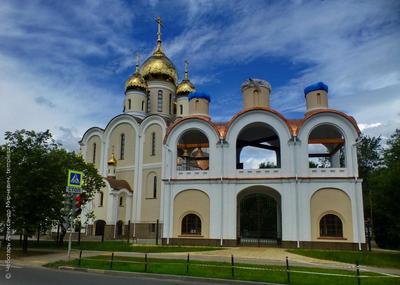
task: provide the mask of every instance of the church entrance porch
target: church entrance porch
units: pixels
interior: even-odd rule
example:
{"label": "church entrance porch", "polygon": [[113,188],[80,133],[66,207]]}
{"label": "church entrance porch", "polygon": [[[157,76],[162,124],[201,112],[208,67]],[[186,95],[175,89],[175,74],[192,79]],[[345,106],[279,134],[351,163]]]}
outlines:
{"label": "church entrance porch", "polygon": [[238,244],[252,246],[266,246],[271,245],[273,246],[280,245],[281,237],[281,199],[278,192],[270,188],[262,186],[253,186],[242,191],[238,194],[237,201],[237,236]]}

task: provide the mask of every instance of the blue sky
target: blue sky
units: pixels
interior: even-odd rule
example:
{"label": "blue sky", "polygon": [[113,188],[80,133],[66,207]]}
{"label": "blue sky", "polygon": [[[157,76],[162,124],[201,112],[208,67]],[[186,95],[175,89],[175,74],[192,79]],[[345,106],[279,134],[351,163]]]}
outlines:
{"label": "blue sky", "polygon": [[198,90],[206,91],[212,96],[211,113],[215,121],[227,120],[242,108],[240,84],[249,77],[269,80],[272,86],[271,104],[273,108],[292,118],[302,117],[305,109],[303,89],[309,84],[323,80],[330,88],[329,99],[330,107],[344,111],[354,116],[366,134],[389,136],[400,123],[400,2],[387,0],[375,1],[213,1],[206,0],[192,1],[33,1],[1,0],[0,8],[0,131],[20,129],[52,130],[58,140],[68,149],[77,149],[77,142],[86,129],[93,126],[104,127],[110,119],[122,111],[124,81],[133,72],[134,54],[140,51],[143,61],[155,48],[156,34],[155,17],[160,15],[164,21],[163,42],[166,53],[175,63],[181,80],[183,73],[183,61],[188,58],[190,65],[190,76]]}

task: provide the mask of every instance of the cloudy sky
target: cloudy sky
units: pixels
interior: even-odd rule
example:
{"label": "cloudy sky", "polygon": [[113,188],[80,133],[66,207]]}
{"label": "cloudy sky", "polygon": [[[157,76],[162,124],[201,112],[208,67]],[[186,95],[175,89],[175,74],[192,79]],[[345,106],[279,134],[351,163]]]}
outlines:
{"label": "cloudy sky", "polygon": [[94,126],[104,127],[110,118],[122,112],[124,82],[133,71],[134,54],[140,51],[143,61],[155,48],[156,34],[155,17],[160,15],[164,21],[163,40],[166,53],[174,62],[182,79],[184,59],[190,61],[190,75],[198,90],[206,91],[212,96],[211,113],[215,121],[227,120],[241,109],[240,84],[249,77],[267,79],[272,85],[272,107],[291,118],[302,117],[305,109],[303,89],[309,84],[323,80],[330,88],[329,99],[330,107],[344,111],[355,117],[366,134],[387,136],[400,126],[400,1],[379,0],[351,1],[212,1],[208,0],[156,1],[35,1],[1,0],[0,8],[0,131],[20,129],[51,130],[57,139],[68,149],[78,149],[77,142],[87,128]]}

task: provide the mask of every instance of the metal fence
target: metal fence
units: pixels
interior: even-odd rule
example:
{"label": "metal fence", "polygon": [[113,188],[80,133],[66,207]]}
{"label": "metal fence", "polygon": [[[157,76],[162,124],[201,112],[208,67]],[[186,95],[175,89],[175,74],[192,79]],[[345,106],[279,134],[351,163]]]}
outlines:
{"label": "metal fence", "polygon": [[[107,256],[102,256],[97,258],[93,256],[83,256],[83,251],[81,250],[77,261],[79,267],[85,267],[85,261],[94,261],[103,263],[105,268],[111,270],[116,269],[116,266],[123,264],[132,264],[141,265],[140,269],[133,271],[139,271],[150,272],[149,266],[166,265],[180,266],[182,268],[182,272],[189,276],[191,275],[191,269],[197,267],[204,268],[211,268],[225,270],[225,272],[230,272],[228,278],[236,279],[238,270],[257,272],[281,272],[282,281],[284,279],[287,284],[291,284],[293,278],[292,275],[296,274],[315,275],[354,279],[354,284],[360,285],[363,278],[400,278],[400,276],[387,274],[375,275],[364,275],[360,273],[360,268],[358,262],[353,266],[353,273],[349,272],[350,273],[317,272],[303,269],[291,268],[288,257],[283,261],[281,263],[274,266],[270,265],[252,264],[247,264],[248,260],[238,259],[231,255],[230,260],[206,263],[200,263],[207,261],[196,260],[192,260],[190,254],[187,254],[185,259],[150,258],[148,253],[140,254],[136,254],[132,256],[116,256],[113,252],[107,259]],[[132,258],[131,260],[121,259],[122,257],[126,258],[127,257]]]}

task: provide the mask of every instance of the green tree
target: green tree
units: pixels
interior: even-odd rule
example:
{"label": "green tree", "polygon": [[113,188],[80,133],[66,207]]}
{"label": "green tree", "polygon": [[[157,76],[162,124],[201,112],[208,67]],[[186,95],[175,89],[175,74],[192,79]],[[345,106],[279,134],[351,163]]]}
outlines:
{"label": "green tree", "polygon": [[359,175],[363,180],[363,191],[364,211],[365,217],[369,218],[373,227],[373,204],[372,193],[373,189],[370,185],[370,180],[374,173],[383,166],[382,151],[383,153],[382,145],[382,141],[381,137],[371,137],[362,135],[357,147],[358,163]]}
{"label": "green tree", "polygon": [[[27,253],[28,241],[28,237],[32,236],[40,226],[42,230],[48,228],[62,219],[63,196],[67,180],[67,173],[68,169],[73,169],[84,171],[85,175],[83,189],[83,205],[93,197],[94,193],[100,189],[104,184],[102,179],[93,165],[85,163],[81,157],[72,152],[68,152],[55,143],[49,130],[43,132],[39,132],[23,130],[19,130],[14,132],[6,132],[5,137],[6,142],[10,149],[11,153],[11,194],[12,216],[12,228],[23,234],[23,251]],[[1,172],[4,173],[4,165],[5,159],[1,158]],[[4,145],[0,154],[4,157]]]}
{"label": "green tree", "polygon": [[362,135],[359,143],[357,148],[358,160],[359,176],[364,179],[368,177],[368,175],[383,165],[382,154],[383,149],[382,148],[382,141],[381,137],[371,137]]}
{"label": "green tree", "polygon": [[276,164],[272,163],[274,162],[266,161],[268,162],[263,162],[259,164],[259,169],[264,169],[277,168]]}
{"label": "green tree", "polygon": [[373,212],[374,227],[373,227],[376,243],[381,247],[399,249],[400,247],[400,219],[399,217],[400,191],[400,131],[398,128],[387,142],[387,148],[383,151],[383,155],[385,164],[383,168],[379,169],[373,173],[369,179],[370,181],[369,187],[372,187],[372,199],[374,203]]}

